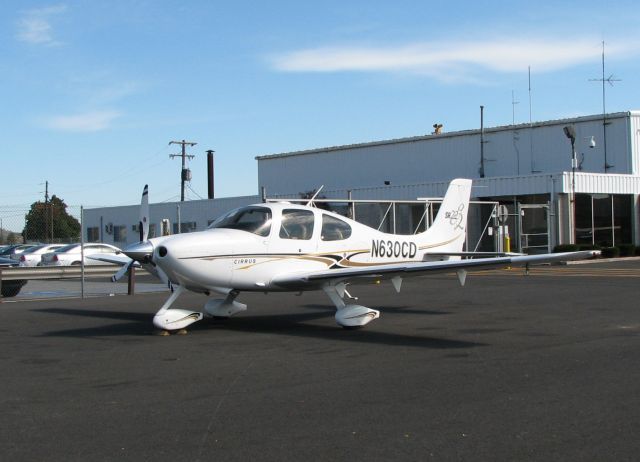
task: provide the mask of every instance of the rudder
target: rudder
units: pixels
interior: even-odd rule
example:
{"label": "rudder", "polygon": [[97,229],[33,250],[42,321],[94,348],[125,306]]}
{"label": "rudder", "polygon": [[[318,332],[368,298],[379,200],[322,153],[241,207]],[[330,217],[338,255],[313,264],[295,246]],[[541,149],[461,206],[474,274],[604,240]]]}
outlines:
{"label": "rudder", "polygon": [[454,179],[450,183],[434,222],[430,228],[422,234],[425,238],[420,241],[420,248],[432,249],[439,252],[461,252],[463,248],[466,235],[467,221],[472,184],[472,180],[468,179]]}

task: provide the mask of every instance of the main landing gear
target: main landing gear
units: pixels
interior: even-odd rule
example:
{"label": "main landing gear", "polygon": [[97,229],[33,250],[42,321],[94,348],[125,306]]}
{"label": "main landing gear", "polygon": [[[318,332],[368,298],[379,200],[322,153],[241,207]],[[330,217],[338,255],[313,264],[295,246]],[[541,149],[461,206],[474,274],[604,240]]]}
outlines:
{"label": "main landing gear", "polygon": [[[224,299],[213,299],[208,301],[204,307],[205,313],[181,309],[171,309],[170,307],[185,290],[183,286],[175,285],[173,292],[154,317],[153,324],[159,329],[162,335],[167,335],[171,333],[186,333],[186,327],[200,320],[205,316],[216,318],[228,318],[247,309],[247,305],[234,301],[240,292],[234,290],[230,291]],[[344,300],[345,295],[348,299],[358,300],[350,295],[346,288],[346,283],[325,286],[323,289],[336,307],[335,319],[338,324],[347,329],[356,329],[364,326],[380,316],[380,312],[364,306],[355,304],[346,304]]]}
{"label": "main landing gear", "polygon": [[357,298],[351,296],[347,290],[345,282],[340,284],[325,286],[323,289],[334,304],[337,310],[335,316],[336,322],[341,326],[347,329],[356,329],[364,326],[380,316],[380,312],[361,305],[351,304],[347,305],[343,299],[345,295],[351,299],[357,300]]}

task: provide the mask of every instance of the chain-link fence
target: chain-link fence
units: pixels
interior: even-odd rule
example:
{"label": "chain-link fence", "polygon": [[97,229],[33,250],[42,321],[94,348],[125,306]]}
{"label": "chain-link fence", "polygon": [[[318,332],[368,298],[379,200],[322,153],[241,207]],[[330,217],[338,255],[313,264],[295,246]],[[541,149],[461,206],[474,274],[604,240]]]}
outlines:
{"label": "chain-link fence", "polygon": [[47,203],[41,202],[36,203],[31,206],[0,206],[0,245],[39,243],[71,243],[80,241],[81,206],[68,206],[58,201],[52,201]]}
{"label": "chain-link fence", "polygon": [[[79,206],[68,206],[53,201],[46,203],[37,203],[31,206],[0,206],[0,257],[4,266],[13,261],[25,275],[17,279],[6,268],[0,278],[2,301],[62,297],[116,295],[129,293],[131,288],[127,276],[114,284],[109,278],[120,268],[116,265],[111,265],[87,258],[89,244],[85,244],[85,254],[83,260],[79,244],[81,240],[81,228],[83,208]],[[163,291],[167,290],[166,286],[143,271],[138,270],[135,285],[135,293]],[[55,250],[67,249],[73,256],[72,260],[48,258],[46,265],[43,261]]]}
{"label": "chain-link fence", "polygon": [[[80,206],[68,206],[60,202],[51,201],[46,203],[36,203],[30,207],[8,206],[0,207],[0,245],[19,244],[72,244],[85,243],[85,255],[88,246],[113,246],[122,248],[137,239],[138,206],[119,207],[85,210]],[[432,224],[440,206],[440,201],[431,199],[418,200],[350,200],[349,199],[316,199],[315,205],[336,212],[384,232],[409,235],[424,231]],[[173,230],[167,225],[168,233],[189,232],[203,229],[214,218],[231,208],[259,201],[258,196],[210,201],[192,201],[178,205],[166,204],[155,204],[152,208],[153,222],[150,228],[150,236],[159,233],[165,221],[169,223],[175,211],[176,215]],[[109,282],[109,276],[118,270],[117,265],[111,265],[98,273],[87,272],[84,282],[77,274],[69,274],[62,280],[33,278],[22,288],[21,297],[92,295],[119,294],[128,292],[127,278],[116,284]],[[494,227],[496,203],[472,202],[469,211],[465,251],[498,251],[497,240],[488,231]],[[44,264],[46,253],[53,250],[43,246],[36,250],[22,248],[9,250],[8,257],[20,262],[21,266],[63,266],[67,264],[94,267],[103,263],[79,256],[70,262]],[[141,272],[137,292],[167,290],[164,285]]]}

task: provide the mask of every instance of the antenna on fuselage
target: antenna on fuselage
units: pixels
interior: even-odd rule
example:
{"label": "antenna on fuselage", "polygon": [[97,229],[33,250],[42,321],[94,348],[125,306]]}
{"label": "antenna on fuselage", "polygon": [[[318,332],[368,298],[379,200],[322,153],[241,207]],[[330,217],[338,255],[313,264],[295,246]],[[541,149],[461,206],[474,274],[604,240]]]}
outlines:
{"label": "antenna on fuselage", "polygon": [[322,189],[323,189],[324,185],[321,185],[317,190],[310,200],[307,202],[306,206],[310,206],[308,207],[314,206],[313,203],[314,200],[318,195]]}

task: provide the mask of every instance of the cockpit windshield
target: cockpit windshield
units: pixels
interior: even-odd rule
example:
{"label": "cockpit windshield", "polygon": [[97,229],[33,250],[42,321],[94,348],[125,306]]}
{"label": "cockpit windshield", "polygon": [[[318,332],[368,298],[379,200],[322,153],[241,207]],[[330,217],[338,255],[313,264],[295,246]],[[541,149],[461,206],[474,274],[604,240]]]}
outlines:
{"label": "cockpit windshield", "polygon": [[223,228],[226,229],[233,229],[245,231],[264,237],[268,236],[270,232],[272,217],[270,209],[265,207],[250,206],[236,209],[217,219],[207,229]]}

